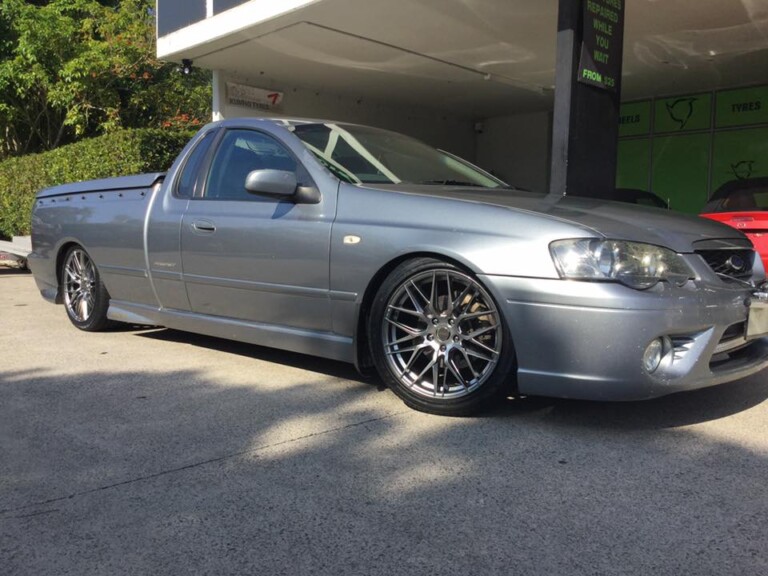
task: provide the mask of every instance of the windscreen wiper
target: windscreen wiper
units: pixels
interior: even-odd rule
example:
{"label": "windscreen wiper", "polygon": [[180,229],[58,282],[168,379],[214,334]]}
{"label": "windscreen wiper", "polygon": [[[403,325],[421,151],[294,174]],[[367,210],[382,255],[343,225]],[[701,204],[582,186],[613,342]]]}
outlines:
{"label": "windscreen wiper", "polygon": [[447,180],[430,180],[418,182],[418,184],[425,185],[437,185],[454,186],[477,187],[483,187],[480,185],[475,183],[463,181],[446,179]]}

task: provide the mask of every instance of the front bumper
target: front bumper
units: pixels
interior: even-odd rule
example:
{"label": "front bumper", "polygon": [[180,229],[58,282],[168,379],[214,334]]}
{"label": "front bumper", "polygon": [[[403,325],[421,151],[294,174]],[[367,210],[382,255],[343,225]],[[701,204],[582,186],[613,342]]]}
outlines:
{"label": "front bumper", "polygon": [[[743,378],[768,366],[768,338],[745,339],[745,333],[751,298],[750,289],[721,282],[690,281],[683,288],[661,283],[650,290],[637,291],[618,284],[491,276],[479,277],[494,296],[509,327],[517,359],[517,387],[520,394],[598,400],[639,400],[710,386]],[[643,367],[642,360],[645,349],[652,339],[668,336],[672,344],[658,369],[651,375]]]}

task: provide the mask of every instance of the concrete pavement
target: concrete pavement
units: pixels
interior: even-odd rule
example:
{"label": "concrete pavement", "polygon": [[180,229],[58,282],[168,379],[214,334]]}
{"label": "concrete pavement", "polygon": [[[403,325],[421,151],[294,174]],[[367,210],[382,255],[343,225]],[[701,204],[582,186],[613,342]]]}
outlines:
{"label": "concrete pavement", "polygon": [[238,574],[399,575],[567,574],[676,575],[768,575],[768,373],[738,383],[642,403],[614,404],[533,399],[509,400],[488,415],[465,419],[436,418],[409,410],[389,392],[359,378],[352,366],[168,330],[127,328],[97,335],[80,332],[70,325],[62,308],[42,301],[29,274],[0,268],[0,575]]}

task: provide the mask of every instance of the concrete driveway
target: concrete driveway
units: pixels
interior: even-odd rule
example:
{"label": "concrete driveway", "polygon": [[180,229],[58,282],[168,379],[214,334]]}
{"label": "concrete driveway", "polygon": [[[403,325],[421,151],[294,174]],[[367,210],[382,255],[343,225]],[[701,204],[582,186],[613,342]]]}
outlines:
{"label": "concrete driveway", "polygon": [[363,380],[347,365],[161,329],[131,329],[99,334],[81,333],[69,324],[63,309],[42,301],[29,274],[0,269],[0,569],[2,575],[273,575],[503,575],[768,575],[768,373],[733,384],[644,403],[614,404],[534,399],[510,400],[482,418],[454,419],[428,416],[407,409],[391,393]]}

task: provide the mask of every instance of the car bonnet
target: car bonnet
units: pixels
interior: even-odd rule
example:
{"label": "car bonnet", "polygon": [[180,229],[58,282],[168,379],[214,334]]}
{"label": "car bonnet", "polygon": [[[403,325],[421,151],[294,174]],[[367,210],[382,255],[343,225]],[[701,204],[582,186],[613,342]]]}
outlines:
{"label": "car bonnet", "polygon": [[546,195],[507,189],[489,189],[431,186],[410,186],[398,185],[380,187],[401,192],[493,205],[509,209],[526,211],[547,216],[588,228],[607,238],[643,242],[667,247],[680,253],[693,252],[697,242],[718,239],[736,240],[741,245],[746,239],[743,234],[723,224],[693,215],[688,215],[667,210],[640,206],[600,199]]}

